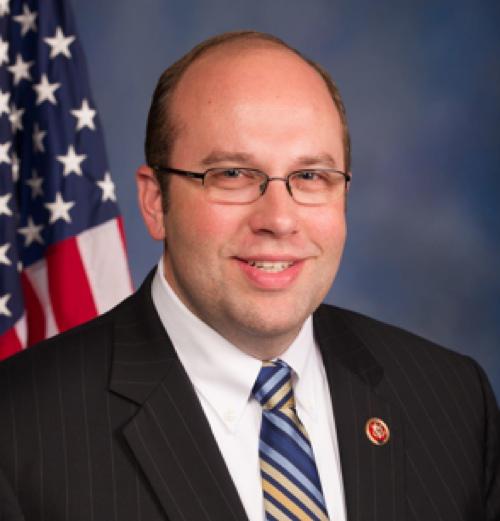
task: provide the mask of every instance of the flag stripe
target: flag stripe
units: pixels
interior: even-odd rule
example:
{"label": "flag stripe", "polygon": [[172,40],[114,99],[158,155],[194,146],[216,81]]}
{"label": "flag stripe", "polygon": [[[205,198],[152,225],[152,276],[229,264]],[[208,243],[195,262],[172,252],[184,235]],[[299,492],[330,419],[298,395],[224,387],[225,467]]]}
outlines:
{"label": "flag stripe", "polygon": [[21,349],[25,349],[27,345],[27,334],[28,336],[27,327],[27,323],[25,314],[23,314],[19,320],[15,323],[14,328],[18,339],[20,343]]}
{"label": "flag stripe", "polygon": [[[129,274],[126,259],[123,242],[119,233],[119,224],[113,219],[81,233],[77,238],[77,242],[84,268],[93,293],[93,297],[98,313],[102,313],[108,311],[119,301],[126,297],[130,292]],[[110,273],[113,273],[116,278],[116,282],[111,288],[108,282]]]}
{"label": "flag stripe", "polygon": [[29,345],[31,345],[42,340],[46,337],[46,318],[40,301],[25,271],[21,276],[25,306],[28,336],[27,341]]}
{"label": "flag stripe", "polygon": [[48,281],[47,266],[45,259],[43,259],[28,267],[24,272],[34,290],[34,294],[42,306],[40,320],[44,321],[45,326],[46,338],[59,332],[54,315],[50,298]]}
{"label": "flag stripe", "polygon": [[21,350],[22,346],[20,341],[17,335],[14,326],[12,328],[6,331],[0,338],[0,361],[12,355]]}
{"label": "flag stripe", "polygon": [[47,249],[47,267],[49,291],[57,327],[61,331],[68,329],[89,320],[97,315],[97,310],[93,298],[91,289],[75,238],[70,238],[59,242]]}

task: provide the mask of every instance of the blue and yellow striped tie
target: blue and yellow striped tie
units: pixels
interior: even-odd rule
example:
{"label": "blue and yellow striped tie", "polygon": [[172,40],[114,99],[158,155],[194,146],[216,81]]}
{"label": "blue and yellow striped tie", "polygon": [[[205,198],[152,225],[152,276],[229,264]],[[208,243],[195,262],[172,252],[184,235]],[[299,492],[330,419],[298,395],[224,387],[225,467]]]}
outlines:
{"label": "blue and yellow striped tie", "polygon": [[298,520],[302,521],[311,520],[328,521],[328,515],[311,445],[304,427],[297,416],[291,380],[291,369],[285,362],[278,360],[274,362],[264,362],[252,391],[253,396],[259,401],[263,408],[262,422],[260,434],[259,454],[266,520],[279,521]]}

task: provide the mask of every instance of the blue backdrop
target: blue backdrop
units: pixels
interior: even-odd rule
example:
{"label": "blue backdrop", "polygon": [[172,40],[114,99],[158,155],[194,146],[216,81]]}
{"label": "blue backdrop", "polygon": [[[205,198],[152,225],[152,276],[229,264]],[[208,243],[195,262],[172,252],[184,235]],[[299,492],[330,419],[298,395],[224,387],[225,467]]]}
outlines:
{"label": "blue backdrop", "polygon": [[137,210],[133,173],[143,159],[144,127],[151,94],[160,72],[199,41],[221,31],[248,28],[275,33],[327,67],[338,83],[346,102],[353,143],[353,182],[348,211],[349,237],[342,267],[327,300],[401,326],[477,359],[485,368],[500,399],[500,136],[500,3],[492,1],[447,0],[415,2],[355,0],[209,0],[115,0],[72,0],[74,13],[86,53],[94,96],[104,129],[111,168],[125,221],[133,279],[137,286],[160,255],[161,247],[148,237]]}

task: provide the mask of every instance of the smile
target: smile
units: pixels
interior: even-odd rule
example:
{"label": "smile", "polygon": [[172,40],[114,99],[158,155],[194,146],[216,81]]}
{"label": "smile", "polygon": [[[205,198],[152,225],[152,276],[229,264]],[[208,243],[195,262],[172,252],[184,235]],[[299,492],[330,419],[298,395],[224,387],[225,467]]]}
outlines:
{"label": "smile", "polygon": [[283,271],[290,267],[295,263],[292,261],[265,261],[251,260],[247,261],[250,266],[255,267],[263,271],[275,273]]}

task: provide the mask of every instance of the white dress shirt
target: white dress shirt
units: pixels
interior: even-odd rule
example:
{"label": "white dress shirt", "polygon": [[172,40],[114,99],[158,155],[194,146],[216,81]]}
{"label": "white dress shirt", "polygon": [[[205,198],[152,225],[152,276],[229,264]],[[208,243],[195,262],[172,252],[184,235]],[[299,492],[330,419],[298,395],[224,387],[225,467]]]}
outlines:
{"label": "white dress shirt", "polygon": [[[161,258],[152,286],[152,298],[160,318],[193,385],[246,512],[250,521],[265,521],[259,462],[258,449],[262,410],[260,405],[251,395],[251,390],[261,368],[261,361],[244,353],[190,312],[173,291],[164,278],[163,263]],[[298,415],[307,430],[313,450],[329,515],[330,521],[346,521],[343,486],[335,424],[327,379],[321,357],[313,337],[312,318],[308,317],[297,337],[281,357],[292,369],[292,379]]]}

